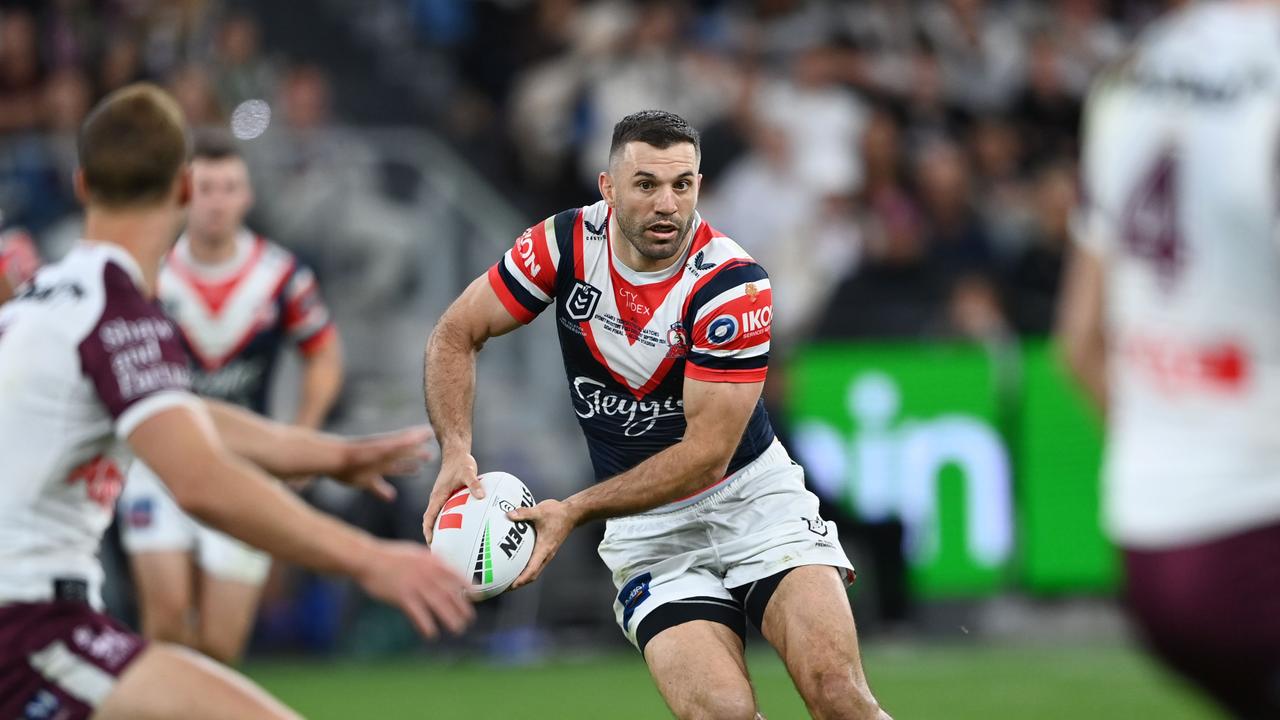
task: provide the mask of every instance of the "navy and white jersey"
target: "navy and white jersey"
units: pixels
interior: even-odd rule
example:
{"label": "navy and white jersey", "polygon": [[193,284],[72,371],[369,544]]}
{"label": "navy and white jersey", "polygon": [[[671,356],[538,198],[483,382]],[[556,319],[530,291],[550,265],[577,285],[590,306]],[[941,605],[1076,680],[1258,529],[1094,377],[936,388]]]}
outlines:
{"label": "navy and white jersey", "polygon": [[[691,242],[679,262],[658,272],[637,272],[624,265],[611,250],[611,210],[603,200],[591,206],[564,211],[525,231],[488,274],[489,282],[508,311],[525,324],[555,302],[557,327],[573,406],[586,438],[597,481],[622,473],[682,439],[686,426],[682,396],[685,378],[711,382],[759,382],[766,377],[772,315],[772,299],[768,274],[738,245],[695,215]],[[761,455],[775,437],[762,401],[758,403],[728,468],[729,475]]]}
{"label": "navy and white jersey", "polygon": [[316,350],[334,338],[335,332],[328,310],[320,296],[314,274],[285,249],[245,230],[237,235],[235,255],[228,261],[212,267],[193,259],[187,238],[182,236],[164,263],[158,285],[159,297],[166,312],[179,324],[193,360],[193,385],[199,394],[224,400],[265,414],[272,371],[286,343],[294,343],[304,355]]}
{"label": "navy and white jersey", "polygon": [[159,307],[141,292],[142,272],[131,256],[117,245],[82,242],[61,261],[43,268],[0,313],[0,604],[50,600],[55,579],[81,580],[89,583],[91,600],[97,605],[102,573],[96,551],[110,522],[132,455],[124,441],[142,422],[171,407],[199,403],[191,391],[187,358],[176,328]]}

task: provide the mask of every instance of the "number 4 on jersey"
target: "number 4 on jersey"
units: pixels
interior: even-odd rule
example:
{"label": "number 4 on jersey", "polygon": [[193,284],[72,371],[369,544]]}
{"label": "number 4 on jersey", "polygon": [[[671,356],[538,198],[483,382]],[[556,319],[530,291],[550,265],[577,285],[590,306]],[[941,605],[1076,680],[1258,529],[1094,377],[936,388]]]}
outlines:
{"label": "number 4 on jersey", "polygon": [[1168,288],[1176,278],[1185,261],[1186,247],[1181,232],[1178,215],[1179,166],[1173,148],[1162,151],[1154,165],[1140,182],[1125,211],[1123,222],[1123,242],[1128,252],[1138,258],[1150,262],[1163,286]]}

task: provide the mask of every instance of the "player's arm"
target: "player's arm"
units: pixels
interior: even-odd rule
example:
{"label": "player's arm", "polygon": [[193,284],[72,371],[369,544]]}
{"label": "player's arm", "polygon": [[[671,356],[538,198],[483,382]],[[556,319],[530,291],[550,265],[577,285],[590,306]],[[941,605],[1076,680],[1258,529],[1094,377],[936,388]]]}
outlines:
{"label": "player's arm", "polygon": [[298,265],[285,287],[284,329],[296,344],[302,358],[302,371],[299,406],[295,418],[295,423],[308,428],[321,428],[342,388],[345,367],[341,341],[330,312],[323,300],[314,273],[307,267]]}
{"label": "player's arm", "polygon": [[473,281],[441,317],[427,343],[424,362],[424,391],[428,414],[441,447],[442,464],[423,519],[424,536],[430,541],[436,518],[448,497],[458,489],[467,486],[478,498],[485,496],[477,477],[477,465],[471,454],[473,408],[477,354],[488,339],[505,334],[521,326],[520,322],[501,302],[488,277],[482,276]]}
{"label": "player's arm", "polygon": [[1107,406],[1106,341],[1104,318],[1104,263],[1095,251],[1082,245],[1076,245],[1072,250],[1059,303],[1056,333],[1059,347],[1068,368],[1085,390],[1096,406],[1105,414]]}
{"label": "player's arm", "polygon": [[275,422],[244,409],[221,401],[205,398],[204,403],[220,440],[229,450],[273,475],[284,477],[326,475],[345,483],[371,492],[387,500],[395,499],[395,488],[383,478],[383,474],[397,475],[412,472],[419,462],[431,457],[424,444],[433,436],[431,429],[424,426],[353,441],[335,435],[320,433],[301,427]]}
{"label": "player's arm", "polygon": [[472,609],[463,599],[465,581],[449,570],[423,548],[407,543],[381,543],[363,532],[313,510],[223,444],[211,415],[201,403],[191,403],[164,408],[141,421],[126,436],[134,451],[166,484],[181,507],[203,522],[274,555],[322,572],[346,575],[357,579],[370,594],[401,607],[428,637],[438,633],[438,622],[458,633],[472,620]]}
{"label": "player's arm", "polygon": [[295,418],[295,425],[315,429],[322,426],[339,394],[343,383],[345,367],[342,345],[339,336],[335,331],[329,333],[327,339],[317,347],[303,354],[303,365],[299,406]]}
{"label": "player's arm", "polygon": [[684,398],[687,429],[682,440],[651,457],[630,470],[584,490],[562,501],[546,500],[532,508],[522,508],[510,514],[511,519],[532,522],[537,530],[537,540],[529,564],[512,587],[519,587],[535,580],[571,531],[586,522],[642,512],[695,494],[722,480],[761,394],[763,382],[708,382],[685,378]]}
{"label": "player's arm", "polygon": [[8,280],[3,273],[0,273],[0,305],[12,298],[13,294],[13,291]]}

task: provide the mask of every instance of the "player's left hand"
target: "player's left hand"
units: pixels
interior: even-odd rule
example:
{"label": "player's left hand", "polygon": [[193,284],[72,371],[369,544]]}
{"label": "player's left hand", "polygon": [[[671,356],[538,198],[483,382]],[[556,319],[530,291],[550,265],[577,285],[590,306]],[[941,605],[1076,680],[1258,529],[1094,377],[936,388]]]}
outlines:
{"label": "player's left hand", "polygon": [[513,521],[520,521],[532,524],[536,532],[536,539],[533,551],[527,566],[511,585],[512,590],[533,582],[538,577],[546,565],[556,553],[565,539],[578,523],[570,505],[557,500],[549,499],[541,502],[533,507],[519,508],[508,513],[507,517]]}
{"label": "player's left hand", "polygon": [[329,473],[333,479],[353,487],[367,491],[384,500],[391,501],[396,497],[396,488],[385,479],[385,475],[409,475],[418,472],[423,463],[432,459],[435,453],[425,444],[435,436],[430,426],[422,425],[394,432],[361,438],[351,438],[344,441],[341,464],[336,471]]}

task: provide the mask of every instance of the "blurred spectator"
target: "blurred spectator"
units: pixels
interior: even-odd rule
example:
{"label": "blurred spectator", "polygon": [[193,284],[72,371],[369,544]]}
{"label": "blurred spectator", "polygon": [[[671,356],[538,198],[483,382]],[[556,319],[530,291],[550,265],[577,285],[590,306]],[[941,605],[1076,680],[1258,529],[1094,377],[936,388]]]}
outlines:
{"label": "blurred spectator", "polygon": [[1045,32],[1036,35],[1031,42],[1026,86],[1013,105],[1013,112],[1021,120],[1023,141],[1030,163],[1035,165],[1076,156],[1081,108],[1081,100],[1073,94],[1064,79],[1058,45],[1054,36]]}
{"label": "blurred spectator", "polygon": [[933,256],[955,271],[983,273],[991,269],[994,265],[988,230],[972,201],[972,187],[968,161],[959,147],[950,143],[937,143],[925,149],[918,158],[915,169],[919,190],[927,245]]}
{"label": "blurred spectator", "polygon": [[247,99],[266,99],[275,96],[276,74],[271,62],[261,54],[260,28],[252,16],[243,13],[230,15],[216,32],[214,56],[216,69],[213,83],[222,108],[232,108]]}
{"label": "blurred spectator", "polygon": [[1022,150],[1022,138],[1015,123],[1002,116],[985,116],[975,121],[966,137],[972,160],[974,202],[990,233],[992,248],[997,255],[1006,256],[1021,250],[1025,244],[1032,213],[1030,194],[1024,175],[1024,160]]}
{"label": "blurred spectator", "polygon": [[[78,131],[80,124],[90,107],[92,100],[92,93],[89,80],[79,68],[71,66],[53,72],[43,88],[42,106],[42,127],[55,135],[72,136]],[[75,160],[72,156],[66,160]]]}
{"label": "blurred spectator", "polygon": [[619,50],[612,58],[591,69],[584,96],[586,102],[585,135],[578,149],[579,168],[584,184],[594,189],[602,159],[607,156],[613,127],[617,120],[629,113],[648,108],[662,108],[679,114],[696,127],[705,126],[725,112],[734,96],[731,69],[717,58],[700,52],[683,34],[689,23],[690,8],[684,3],[673,0],[649,0],[640,5],[633,23],[621,40]]}
{"label": "blurred spectator", "polygon": [[1047,334],[1053,327],[1055,307],[1064,265],[1064,254],[1069,246],[1071,214],[1078,201],[1074,168],[1064,163],[1047,167],[1040,172],[1035,183],[1034,222],[1028,244],[1009,267],[1004,283],[1009,317],[1018,333]]}
{"label": "blurred spectator", "polygon": [[138,42],[130,34],[113,37],[108,43],[104,55],[98,68],[98,82],[100,94],[105,94],[131,83],[145,78],[141,60],[141,53]]}
{"label": "blurred spectator", "polygon": [[760,93],[755,112],[765,121],[783,130],[787,139],[792,182],[802,183],[814,199],[833,194],[852,194],[861,184],[862,163],[858,143],[865,121],[865,110],[855,95],[837,82],[841,54],[833,48],[821,46],[801,52],[792,62],[790,76],[781,81],[766,84]]}
{"label": "blurred spectator", "polygon": [[193,127],[211,126],[225,122],[226,118],[223,110],[215,93],[211,78],[203,66],[196,64],[186,64],[177,69],[169,79],[168,88],[181,106],[189,124]]}
{"label": "blurred spectator", "polygon": [[32,15],[22,10],[13,10],[0,14],[0,134],[32,130],[36,128],[40,120],[40,101],[42,72],[38,55],[36,22]]}
{"label": "blurred spectator", "polygon": [[945,81],[948,99],[971,111],[982,111],[998,108],[1015,93],[1021,80],[1023,57],[1022,38],[1009,13],[982,0],[935,0],[919,12],[922,29],[937,54]]}

